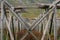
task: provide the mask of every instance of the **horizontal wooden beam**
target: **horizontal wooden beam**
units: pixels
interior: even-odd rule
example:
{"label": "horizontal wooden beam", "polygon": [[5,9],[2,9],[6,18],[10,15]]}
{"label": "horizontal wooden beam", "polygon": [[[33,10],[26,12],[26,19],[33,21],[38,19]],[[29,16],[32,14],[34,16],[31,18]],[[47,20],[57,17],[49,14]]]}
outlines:
{"label": "horizontal wooden beam", "polygon": [[[47,3],[41,3],[31,6],[16,6],[15,9],[17,10],[24,9],[35,8],[39,8],[37,9],[41,8],[39,9],[44,9],[48,8],[51,4]],[[60,4],[57,4],[57,9],[60,9]],[[7,7],[6,9],[8,9]],[[0,7],[0,9],[1,9],[1,8]]]}
{"label": "horizontal wooden beam", "polygon": [[[44,9],[48,8],[51,4],[46,4],[40,3],[42,4],[38,4],[34,6],[19,6],[14,8],[17,9],[30,9],[32,8],[37,9],[35,8],[40,9]],[[60,4],[57,4],[56,8],[57,6],[57,9],[60,9]]]}
{"label": "horizontal wooden beam", "polygon": [[[16,10],[23,10],[19,12],[23,12],[24,9],[33,9],[31,8],[36,9],[44,9],[48,8],[51,4],[50,4],[39,3],[39,4],[34,5],[36,6],[20,6],[13,8]],[[56,8],[57,6],[57,9],[60,9],[60,4],[57,4]],[[1,6],[0,8],[0,14],[1,12]],[[8,10],[8,8],[5,9]],[[6,12],[9,13],[9,11]]]}

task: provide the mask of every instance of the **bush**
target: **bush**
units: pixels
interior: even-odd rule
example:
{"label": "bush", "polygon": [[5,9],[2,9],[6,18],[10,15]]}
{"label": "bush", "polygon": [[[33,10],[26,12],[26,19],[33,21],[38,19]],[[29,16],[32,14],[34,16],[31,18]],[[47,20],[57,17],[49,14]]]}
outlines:
{"label": "bush", "polygon": [[[21,31],[17,33],[17,40],[20,40],[22,36],[26,33],[26,30],[21,30]],[[35,36],[40,40],[41,40],[42,34],[42,33],[37,32],[39,31],[34,30],[32,31]],[[23,40],[35,40],[35,38],[30,34]],[[47,40],[47,37],[45,37],[45,40]]]}
{"label": "bush", "polygon": [[58,36],[60,36],[60,27],[58,30]]}
{"label": "bush", "polygon": [[60,27],[57,32],[58,36],[57,34],[58,37],[58,40],[60,40]]}

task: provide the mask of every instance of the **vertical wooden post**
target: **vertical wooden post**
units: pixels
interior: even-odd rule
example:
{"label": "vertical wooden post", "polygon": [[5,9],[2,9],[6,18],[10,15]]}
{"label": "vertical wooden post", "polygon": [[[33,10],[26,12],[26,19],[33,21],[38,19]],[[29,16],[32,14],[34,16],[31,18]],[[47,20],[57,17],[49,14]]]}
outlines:
{"label": "vertical wooden post", "polygon": [[[43,22],[41,22],[41,34],[43,31]],[[42,16],[41,15],[41,17],[42,17]]]}
{"label": "vertical wooden post", "polygon": [[57,10],[55,5],[54,8],[55,6],[54,13],[54,40],[57,40],[57,27],[56,22],[57,24],[56,20],[56,16]]}
{"label": "vertical wooden post", "polygon": [[3,40],[3,28],[4,24],[3,26],[4,21],[3,23],[4,19],[4,1],[1,1],[1,40]]}
{"label": "vertical wooden post", "polygon": [[15,40],[15,35],[14,24],[13,19],[14,21],[13,16],[13,14],[11,20],[12,18],[12,31],[14,36],[14,40]]}
{"label": "vertical wooden post", "polygon": [[[42,22],[42,26],[44,32],[45,26],[45,17],[43,21]],[[42,18],[44,15],[44,13],[42,13]]]}
{"label": "vertical wooden post", "polygon": [[[42,21],[39,25],[39,32],[42,32],[42,27],[43,29],[42,25]],[[40,14],[40,18],[42,18],[42,14]]]}
{"label": "vertical wooden post", "polygon": [[[49,22],[47,33],[47,39],[50,40],[49,32],[50,24]],[[50,14],[49,13],[46,17],[46,23],[48,21],[49,17]],[[50,9],[46,8],[45,11],[48,11]]]}
{"label": "vertical wooden post", "polygon": [[[43,31],[43,23],[44,19],[41,23],[41,34]],[[43,15],[41,12],[41,17],[42,19]]]}
{"label": "vertical wooden post", "polygon": [[7,30],[6,40],[8,40],[8,32]]}
{"label": "vertical wooden post", "polygon": [[[18,31],[20,31],[20,21],[18,19]],[[18,13],[18,17],[19,15],[21,13]]]}
{"label": "vertical wooden post", "polygon": [[20,23],[18,19],[18,31],[20,31]]}
{"label": "vertical wooden post", "polygon": [[22,24],[20,22],[20,32],[22,29]]}
{"label": "vertical wooden post", "polygon": [[44,40],[45,35],[47,31],[49,23],[50,23],[52,12],[49,16],[49,18],[45,27],[41,40]]}
{"label": "vertical wooden post", "polygon": [[53,12],[52,17],[50,21],[49,33],[49,40],[51,40],[51,38],[50,37],[53,25],[53,20],[54,14]]}

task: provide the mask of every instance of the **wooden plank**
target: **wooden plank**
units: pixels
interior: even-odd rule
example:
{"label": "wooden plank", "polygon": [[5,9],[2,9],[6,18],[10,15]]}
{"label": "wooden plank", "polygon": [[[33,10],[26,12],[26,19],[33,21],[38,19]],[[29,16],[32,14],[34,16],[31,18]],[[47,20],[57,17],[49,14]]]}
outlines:
{"label": "wooden plank", "polygon": [[[42,3],[38,3],[40,4],[36,4],[35,6],[18,6],[13,9],[17,10],[24,9],[34,8],[38,8],[39,10],[39,8],[44,9],[48,8],[51,4]],[[60,9],[60,4],[57,4],[57,9]],[[7,6],[6,9],[8,10]],[[1,11],[1,6],[0,9]]]}
{"label": "wooden plank", "polygon": [[57,25],[55,24],[57,24],[56,20],[56,16],[57,10],[55,5],[54,14],[55,12],[54,17],[54,21],[53,19],[54,27],[54,40],[57,40]]}
{"label": "wooden plank", "polygon": [[3,23],[4,19],[4,11],[3,7],[4,9],[3,5],[4,7],[3,2],[2,0],[1,5],[1,14],[2,12],[1,17],[1,40],[3,40],[3,24],[4,22]]}
{"label": "wooden plank", "polygon": [[[44,9],[48,8],[51,4],[48,4],[40,3],[34,6],[19,6],[14,8],[14,10],[18,10],[18,14],[19,13],[24,11],[24,9],[28,9],[32,8],[37,9]],[[57,4],[57,9],[60,9],[60,4]],[[0,8],[0,14],[1,12],[1,6]],[[7,8],[6,6],[6,10],[10,10]],[[9,11],[6,11],[6,13],[9,13]]]}
{"label": "wooden plank", "polygon": [[[34,4],[34,6],[19,6],[14,8],[14,10],[23,10],[21,9],[25,10],[23,9],[29,9],[33,8],[37,9],[35,8],[40,9],[44,9],[48,8],[51,4],[43,3],[37,3],[39,4]],[[57,4],[57,9],[60,9],[60,4]],[[6,10],[8,10],[8,8],[6,6]],[[8,11],[6,12],[9,13]],[[1,10],[1,6],[0,9]],[[1,11],[0,12],[1,14]]]}

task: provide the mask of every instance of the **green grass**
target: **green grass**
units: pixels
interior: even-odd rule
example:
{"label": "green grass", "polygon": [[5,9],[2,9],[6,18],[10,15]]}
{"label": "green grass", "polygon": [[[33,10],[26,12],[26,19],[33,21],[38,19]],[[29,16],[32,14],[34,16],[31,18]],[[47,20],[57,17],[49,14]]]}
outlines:
{"label": "green grass", "polygon": [[[39,14],[44,12],[44,10],[42,9],[30,9],[26,12],[28,13],[22,13],[22,17],[27,18],[32,18],[30,19],[36,18],[40,15]],[[60,18],[60,10],[57,10],[57,18]]]}
{"label": "green grass", "polygon": [[34,18],[38,17],[38,16],[41,12],[43,10],[39,9],[30,9],[26,12],[28,13],[22,13],[22,17],[28,18],[32,18],[30,19]]}
{"label": "green grass", "polygon": [[[22,17],[27,18],[34,19],[32,18],[36,18],[40,15],[39,14],[44,12],[44,10],[42,9],[27,9],[27,12],[23,12],[22,15]],[[60,18],[60,10],[57,10],[57,18]],[[1,17],[1,12],[0,15]]]}

